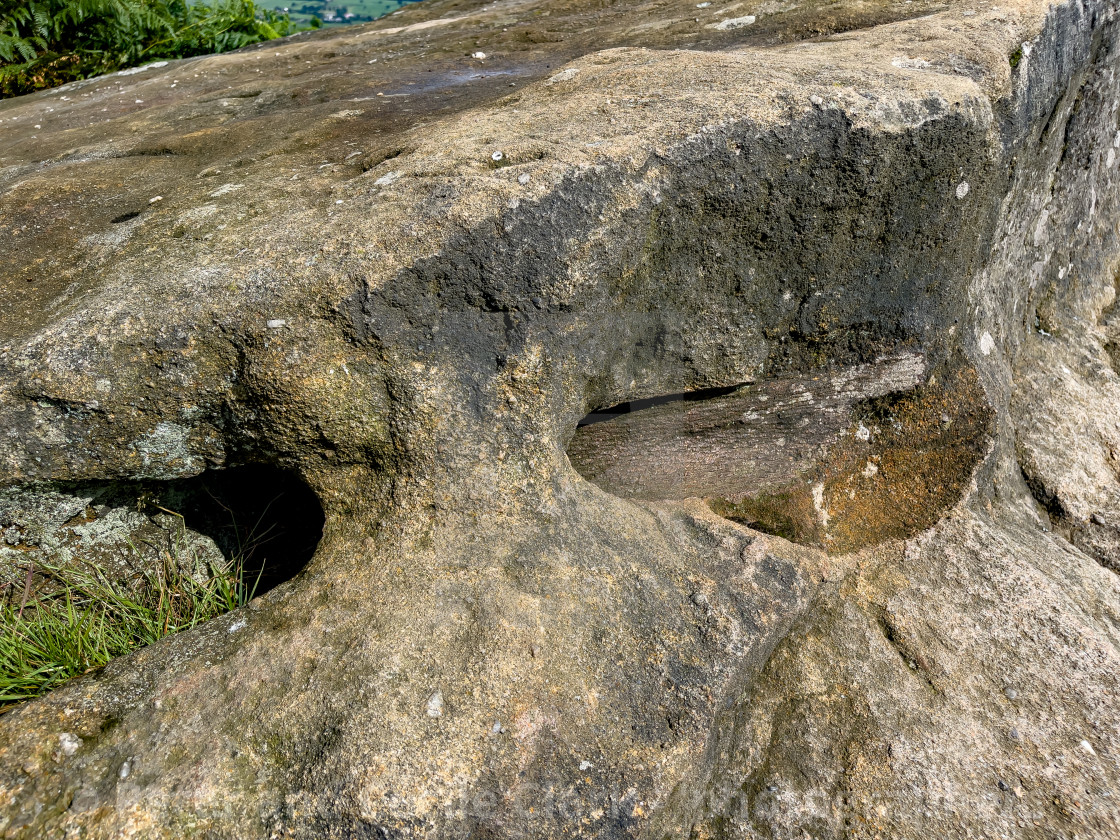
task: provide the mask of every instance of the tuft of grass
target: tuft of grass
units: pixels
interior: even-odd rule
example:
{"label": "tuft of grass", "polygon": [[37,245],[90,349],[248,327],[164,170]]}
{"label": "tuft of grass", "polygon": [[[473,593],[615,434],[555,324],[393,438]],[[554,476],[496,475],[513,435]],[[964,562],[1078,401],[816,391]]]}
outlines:
{"label": "tuft of grass", "polygon": [[21,701],[41,696],[74,677],[103,666],[113,659],[248,603],[254,595],[261,575],[248,573],[240,557],[227,568],[209,568],[209,576],[201,581],[187,572],[168,552],[160,569],[142,571],[135,580],[115,581],[100,567],[68,568],[40,565],[33,570],[50,581],[49,593],[33,599],[14,597],[0,607],[0,714]]}

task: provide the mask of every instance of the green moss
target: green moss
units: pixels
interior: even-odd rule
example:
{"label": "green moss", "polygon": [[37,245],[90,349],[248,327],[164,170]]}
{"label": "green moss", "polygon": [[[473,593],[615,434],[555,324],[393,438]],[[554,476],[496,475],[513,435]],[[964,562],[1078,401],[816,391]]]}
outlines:
{"label": "green moss", "polygon": [[802,544],[814,544],[818,541],[817,527],[812,515],[811,504],[807,492],[795,490],[785,492],[765,493],[736,502],[720,499],[711,500],[710,505],[714,512],[723,517],[746,525],[756,530]]}
{"label": "green moss", "polygon": [[1023,51],[1021,47],[1018,47],[1009,55],[1009,63],[1011,68],[1013,69],[1017,68],[1023,57]]}

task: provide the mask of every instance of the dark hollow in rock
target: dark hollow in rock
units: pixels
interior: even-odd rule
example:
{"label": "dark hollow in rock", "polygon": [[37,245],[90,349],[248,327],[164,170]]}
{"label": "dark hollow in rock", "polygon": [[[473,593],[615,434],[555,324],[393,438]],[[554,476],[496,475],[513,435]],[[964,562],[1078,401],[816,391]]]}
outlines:
{"label": "dark hollow in rock", "polygon": [[224,470],[210,471],[193,478],[145,485],[159,498],[165,499],[168,507],[182,515],[187,526],[210,537],[227,558],[240,557],[245,565],[248,579],[255,580],[260,575],[256,591],[262,594],[298,574],[312,557],[322,536],[324,516],[320,503],[311,489],[292,473],[262,465],[249,465]]}
{"label": "dark hollow in rock", "polygon": [[294,474],[263,465],[250,465],[206,472],[192,478],[163,481],[61,482],[44,489],[6,496],[0,510],[0,529],[7,545],[15,546],[25,561],[51,563],[53,558],[73,556],[76,562],[99,564],[110,573],[133,573],[164,556],[191,567],[190,572],[208,574],[207,564],[241,563],[245,579],[260,595],[297,574],[313,555],[322,534],[324,515],[316,495]]}
{"label": "dark hollow in rock", "polygon": [[589,425],[617,418],[618,416],[644,410],[656,406],[682,402],[700,402],[730,395],[742,388],[755,383],[753,381],[731,386],[710,388],[684,392],[649,398],[628,401],[590,413],[577,423],[579,428]]}
{"label": "dark hollow in rock", "polygon": [[926,362],[920,354],[903,351],[863,365],[778,376],[731,388],[713,389],[636,401],[591,413],[580,423],[567,451],[575,470],[606,491],[627,498],[658,500],[703,497],[722,516],[793,541],[841,552],[912,535],[933,525],[963,494],[973,470],[986,449],[993,417],[973,369],[961,363],[945,366],[922,385]]}
{"label": "dark hollow in rock", "polygon": [[229,469],[208,471],[193,478],[159,482],[145,482],[128,486],[128,492],[135,492],[139,504],[154,511],[163,508],[182,516],[186,527],[211,538],[225,557],[243,561],[248,581],[259,580],[255,593],[262,594],[296,575],[312,557],[322,535],[324,514],[316,496],[298,477],[289,472],[262,465],[248,465]]}

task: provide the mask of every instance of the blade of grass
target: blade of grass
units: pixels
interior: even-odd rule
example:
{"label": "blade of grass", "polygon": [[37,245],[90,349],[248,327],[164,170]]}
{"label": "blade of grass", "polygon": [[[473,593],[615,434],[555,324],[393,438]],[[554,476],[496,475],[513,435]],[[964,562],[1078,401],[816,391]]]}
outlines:
{"label": "blade of grass", "polygon": [[[209,578],[201,583],[184,570],[196,568],[167,553],[159,567],[141,572],[138,580],[116,581],[103,568],[92,564],[84,568],[66,568],[40,564],[36,571],[51,581],[51,590],[32,599],[30,586],[25,586],[25,596],[18,610],[10,603],[0,606],[0,714],[23,700],[40,696],[71,678],[107,664],[112,659],[241,606],[253,598],[264,570],[262,566],[252,583],[246,579],[245,556],[239,553],[225,569],[209,563]],[[185,551],[185,543],[179,541],[172,547],[177,551]]]}

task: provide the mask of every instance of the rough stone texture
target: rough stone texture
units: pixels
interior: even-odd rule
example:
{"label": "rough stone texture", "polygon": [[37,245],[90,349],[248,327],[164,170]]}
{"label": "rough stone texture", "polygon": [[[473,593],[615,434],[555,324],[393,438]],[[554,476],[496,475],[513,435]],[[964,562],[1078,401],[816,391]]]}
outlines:
{"label": "rough stone texture", "polygon": [[[1,104],[0,481],[21,489],[44,481],[166,480],[253,461],[295,470],[316,492],[328,519],[317,554],[301,575],[241,610],[130,656],[0,718],[0,829],[6,837],[864,838],[1115,837],[1120,833],[1120,584],[1120,418],[1116,322],[1120,41],[1115,3],[724,3],[448,2],[418,4],[375,24],[93,81]],[[593,410],[660,395],[840,372],[901,352],[923,354],[930,379],[891,403],[909,412],[881,451],[833,449],[840,464],[897,459],[893,481],[931,476],[883,493],[875,473],[822,492],[817,517],[843,503],[853,524],[827,552],[735,523],[702,499],[623,500],[582,479],[565,455],[580,419]],[[940,433],[940,404],[957,405],[982,433],[943,469],[910,471],[957,439]]]}
{"label": "rough stone texture", "polygon": [[107,488],[89,488],[85,490],[35,489],[10,489],[0,492],[0,593],[8,600],[24,603],[30,598],[54,588],[53,578],[41,572],[76,568],[87,573],[101,571],[111,580],[127,583],[142,578],[145,570],[163,570],[167,565],[202,582],[228,566],[228,560],[211,538],[188,527],[183,517],[159,508],[147,513],[137,510],[136,499],[115,497]]}

